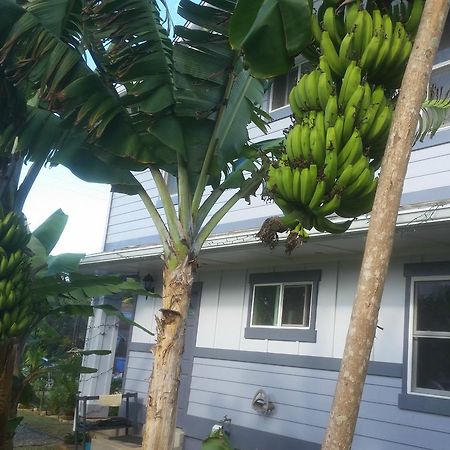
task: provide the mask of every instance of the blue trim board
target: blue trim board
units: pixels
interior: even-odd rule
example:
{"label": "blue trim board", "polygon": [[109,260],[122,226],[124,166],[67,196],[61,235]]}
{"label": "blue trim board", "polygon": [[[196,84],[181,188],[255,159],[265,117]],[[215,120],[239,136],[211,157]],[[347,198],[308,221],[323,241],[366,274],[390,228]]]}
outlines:
{"label": "blue trim board", "polygon": [[450,416],[450,399],[444,398],[430,397],[422,395],[418,395],[405,393],[401,393],[398,397],[398,407],[402,409],[444,416]]}
{"label": "blue trim board", "polygon": [[[231,423],[230,428],[230,439],[234,447],[239,450],[320,450],[321,444],[300,440],[285,436],[247,428]],[[201,443],[209,434],[213,425],[217,422],[208,419],[187,415],[185,419],[184,426],[185,437],[184,450],[199,450],[201,447]]]}
{"label": "blue trim board", "polygon": [[[248,351],[219,349],[196,347],[194,350],[194,357],[223,360],[255,363],[303,368],[333,371],[339,371],[341,362],[341,359],[337,358],[300,355],[294,355]],[[396,378],[401,378],[402,374],[402,364],[374,361],[369,361],[368,375],[382,376]]]}

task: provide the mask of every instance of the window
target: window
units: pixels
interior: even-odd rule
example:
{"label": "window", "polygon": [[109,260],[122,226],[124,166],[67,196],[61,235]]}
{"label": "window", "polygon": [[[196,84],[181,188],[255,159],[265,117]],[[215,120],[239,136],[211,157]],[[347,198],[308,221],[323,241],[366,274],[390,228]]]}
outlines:
{"label": "window", "polygon": [[[450,59],[448,61],[437,64],[433,67],[433,70],[430,79],[430,86],[438,90],[440,96],[445,97],[450,97]],[[446,118],[441,127],[445,127],[450,126],[450,109],[447,113]]]}
{"label": "window", "polygon": [[250,276],[249,316],[245,333],[245,337],[251,339],[267,339],[296,341],[315,342],[316,337],[315,322],[318,282],[320,281],[320,271],[305,271],[303,272],[291,272],[260,274],[254,274]]}
{"label": "window", "polygon": [[425,394],[450,397],[450,278],[429,278],[413,278],[411,287],[413,302],[411,306],[412,310],[412,320],[411,333],[412,343],[410,355],[410,391]]}
{"label": "window", "polygon": [[278,284],[263,284],[254,286],[253,297],[251,326],[278,326],[305,327],[309,326],[310,318],[310,311],[312,287],[312,283],[296,284],[289,284],[282,283]]}
{"label": "window", "polygon": [[173,175],[169,173],[166,173],[164,177],[165,180],[167,185],[168,190],[171,195],[176,195],[178,191],[176,190],[178,189],[177,182],[177,178]]}
{"label": "window", "polygon": [[399,397],[399,408],[450,416],[450,266],[450,262],[422,263],[406,264],[404,272],[406,279],[405,329],[404,368],[403,374],[402,391]]}
{"label": "window", "polygon": [[[430,79],[430,86],[436,86],[437,89],[441,90],[442,96],[450,96],[450,19],[448,19],[446,23],[434,64],[432,73]],[[446,119],[441,127],[450,127],[450,112],[446,115]]]}
{"label": "window", "polygon": [[304,61],[290,70],[287,74],[277,77],[273,80],[269,94],[269,113],[284,107],[289,103],[288,99],[290,91],[297,82],[299,78],[300,74],[308,72],[312,70],[312,65],[309,61]]}
{"label": "window", "polygon": [[[163,176],[167,186],[170,195],[171,195],[172,199],[175,204],[179,201],[177,197],[178,191],[177,178],[173,175],[167,172],[163,172]],[[162,208],[162,203],[159,197],[156,203],[156,208]]]}

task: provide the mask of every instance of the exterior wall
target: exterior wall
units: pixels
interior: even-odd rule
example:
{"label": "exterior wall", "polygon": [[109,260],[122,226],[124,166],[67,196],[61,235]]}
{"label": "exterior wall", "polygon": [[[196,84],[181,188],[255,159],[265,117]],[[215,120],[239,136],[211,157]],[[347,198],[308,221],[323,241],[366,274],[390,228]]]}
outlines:
{"label": "exterior wall", "polygon": [[[332,358],[340,358],[342,354],[352,306],[360,263],[358,258],[320,263],[312,265],[295,262],[288,266],[283,266],[217,271],[200,274],[203,285],[197,340],[197,347],[216,349],[221,349],[302,355]],[[244,334],[248,314],[249,290],[248,278],[250,274],[283,271],[289,270],[321,270],[321,279],[319,283],[316,320],[317,339],[316,343],[302,342],[288,342],[258,339],[245,339]],[[384,293],[379,323],[384,329],[378,331],[372,356],[373,360],[388,362],[401,363],[403,356],[402,348],[403,340],[403,318],[405,283],[403,275],[403,260],[396,259],[392,261]]]}
{"label": "exterior wall", "polygon": [[[300,448],[307,450],[319,450],[325,429],[333,396],[356,284],[360,260],[356,258],[343,258],[339,260],[310,264],[295,263],[290,266],[291,270],[321,270],[318,295],[316,328],[317,343],[290,342],[244,339],[244,331],[247,319],[249,294],[248,282],[250,274],[271,271],[287,271],[289,267],[278,265],[269,268],[255,266],[249,269],[217,270],[201,273],[202,292],[195,347],[189,346],[192,356],[191,375],[187,386],[188,406],[180,421],[185,434],[185,450],[199,450],[201,441],[210,431],[212,426],[226,415],[232,420],[230,430],[233,444],[240,450],[292,450]],[[450,439],[450,417],[399,409],[399,397],[402,393],[405,290],[404,263],[434,260],[434,255],[418,254],[413,257],[395,257],[391,264],[381,307],[379,323],[383,330],[378,330],[365,387],[353,446],[353,450],[401,450],[414,449],[447,450]],[[131,343],[125,385],[126,390],[138,391],[141,403],[146,395],[152,359],[148,340]],[[251,406],[252,397],[260,387],[265,390],[275,405],[273,413],[267,416],[255,412]],[[138,304],[138,311],[145,312],[147,319],[142,325],[149,326],[147,314],[158,309],[156,300],[141,298]],[[138,416],[141,423],[145,417],[142,405]],[[133,341],[140,337],[133,334]]]}
{"label": "exterior wall", "polygon": [[[450,180],[449,176],[450,148],[450,125],[438,131],[432,140],[426,139],[424,143],[417,144],[411,158],[405,183],[402,205],[410,205],[415,203],[444,201],[450,198]],[[159,243],[159,238],[153,225],[139,197],[113,193],[111,202],[104,250],[109,251],[131,246],[152,244]],[[267,204],[259,198],[258,194],[253,199],[250,208],[245,200],[240,200],[215,229],[216,234],[245,229],[258,228],[265,218],[280,212],[275,204]],[[273,119],[267,135],[263,135],[256,126],[250,125],[248,130],[250,140],[255,142],[270,138],[282,137],[284,129],[290,126],[290,108],[287,106],[271,112]],[[446,26],[436,60],[437,65],[450,60],[450,19]],[[158,205],[158,195],[149,171],[136,175]],[[233,193],[225,193],[211,213],[216,211]]]}
{"label": "exterior wall", "polygon": [[[277,439],[269,440],[265,445],[255,445],[252,440],[245,442],[240,441],[240,433],[233,434],[234,427],[252,429],[255,436],[260,433],[280,436],[308,442],[310,448],[319,448],[324,434],[333,397],[337,375],[336,371],[311,369],[203,358],[195,358],[188,413],[198,419],[192,421],[191,430],[185,430],[188,436],[197,436],[197,430],[204,419],[220,419],[226,414],[232,421],[230,430],[233,444],[244,450],[281,448],[285,450],[304,447],[300,446],[277,446]],[[397,409],[398,397],[401,391],[401,378],[369,375],[366,380],[353,446],[353,450],[393,450],[422,449],[446,450],[450,441],[450,418]],[[258,388],[264,388],[275,405],[274,412],[267,417],[252,410],[251,401]]]}
{"label": "exterior wall", "polygon": [[[138,423],[143,423],[145,420],[145,400],[147,397],[152,365],[153,363],[153,355],[149,352],[150,346],[148,346],[148,349],[140,348],[142,351],[130,350],[128,353],[126,372],[124,376],[123,392],[137,392],[138,396],[138,404],[137,417]],[[138,348],[131,345],[130,348]]]}
{"label": "exterior wall", "polygon": [[[402,201],[402,206],[425,202],[439,202],[447,200],[450,196],[450,126],[439,131],[433,140],[418,144],[412,154],[404,186]],[[105,251],[114,250],[130,246],[153,244],[160,242],[155,228],[138,196],[127,196],[123,194],[113,194],[105,243]],[[238,230],[258,228],[266,217],[280,213],[276,205],[263,201],[258,195],[251,199],[251,206],[244,200],[240,200],[221,222],[214,233],[219,234]],[[150,174],[146,172],[138,175],[158,205],[156,188],[150,178]],[[282,135],[282,131],[289,122],[288,118],[273,122],[273,132],[269,137]],[[232,191],[224,194],[212,210],[211,214],[218,210],[231,196]]]}
{"label": "exterior wall", "polygon": [[[231,434],[234,445],[242,450],[305,449],[319,449],[328,417],[351,311],[360,263],[358,257],[331,258],[324,256],[322,261],[306,264],[293,259],[288,266],[275,263],[270,267],[258,267],[257,261],[251,266],[205,271],[200,274],[202,294],[195,348],[185,365],[193,372],[182,395],[186,396],[187,408],[181,420],[186,435],[185,450],[198,450],[202,439],[209,433],[212,425],[226,415],[232,419]],[[400,409],[404,355],[405,280],[403,273],[405,263],[433,260],[433,255],[418,249],[415,256],[408,258],[397,256],[391,262],[379,317],[381,329],[377,331],[353,446],[354,450],[401,450],[414,449],[447,450],[450,446],[450,413],[444,416]],[[249,276],[253,273],[288,270],[320,270],[316,323],[317,339],[314,343],[245,338],[249,297]],[[403,192],[402,205],[406,207],[423,202],[448,203],[450,198],[450,126],[440,130],[433,139],[417,144],[411,156]],[[139,198],[113,194],[104,250],[110,250],[159,242],[155,229]],[[124,390],[137,391],[142,403],[147,393],[152,361],[149,347],[155,340],[135,327],[132,334]],[[278,213],[278,208],[255,197],[250,206],[242,199],[214,230],[216,234],[259,227],[265,217]],[[249,136],[253,141],[282,136],[283,130],[290,125],[289,108],[276,111],[268,136],[263,136],[256,127],[249,127]],[[160,307],[157,300],[140,297],[137,303],[135,320],[150,329],[155,330],[154,317]],[[270,416],[262,416],[251,409],[251,401],[258,388],[265,388],[277,408]],[[137,175],[158,205],[156,189],[148,172]],[[228,193],[219,201],[212,214],[232,195]],[[450,46],[448,33],[444,37],[446,47]],[[141,405],[139,420],[144,418]],[[445,59],[450,58],[447,47]]]}

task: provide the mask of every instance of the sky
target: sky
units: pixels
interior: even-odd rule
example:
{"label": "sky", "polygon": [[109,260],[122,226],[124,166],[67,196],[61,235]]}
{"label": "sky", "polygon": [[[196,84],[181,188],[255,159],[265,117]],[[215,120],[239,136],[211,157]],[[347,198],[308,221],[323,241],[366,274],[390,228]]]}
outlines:
{"label": "sky", "polygon": [[[59,242],[52,253],[56,254],[70,252],[91,254],[102,251],[104,242],[110,199],[110,186],[84,182],[76,177],[66,168],[60,166],[50,169],[46,168],[42,170],[31,190],[24,207],[24,212],[27,217],[31,231],[35,229],[51,214],[58,209],[62,209],[69,217],[65,230]],[[180,23],[180,19],[176,14],[178,0],[167,0],[172,20],[176,23]]]}

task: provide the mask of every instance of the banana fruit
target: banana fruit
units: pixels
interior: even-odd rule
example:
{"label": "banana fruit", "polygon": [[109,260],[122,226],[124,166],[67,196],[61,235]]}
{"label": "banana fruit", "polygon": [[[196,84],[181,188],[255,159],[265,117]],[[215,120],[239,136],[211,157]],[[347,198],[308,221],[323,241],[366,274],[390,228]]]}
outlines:
{"label": "banana fruit", "polygon": [[0,210],[0,341],[6,340],[25,333],[34,318],[32,300],[30,293],[30,284],[29,280],[30,270],[29,257],[25,250],[30,237],[27,225],[23,214],[11,211],[5,214]]}
{"label": "banana fruit", "polygon": [[[310,72],[302,75],[290,92],[289,99],[295,124],[287,131],[283,155],[269,166],[266,192],[282,210],[286,218],[283,222],[298,240],[306,239],[308,230],[315,228],[318,232],[341,233],[347,230],[354,218],[371,211],[378,182],[375,172],[379,167],[387,140],[394,110],[396,96],[411,50],[424,5],[424,0],[401,0],[398,4],[382,11],[377,8],[364,9],[359,2],[321,8],[320,16],[314,13],[311,24],[315,46],[321,50],[318,62]],[[350,220],[336,222],[328,217],[335,215]]]}

